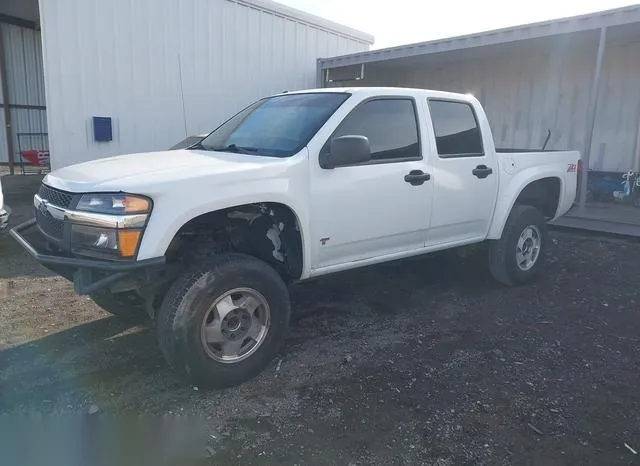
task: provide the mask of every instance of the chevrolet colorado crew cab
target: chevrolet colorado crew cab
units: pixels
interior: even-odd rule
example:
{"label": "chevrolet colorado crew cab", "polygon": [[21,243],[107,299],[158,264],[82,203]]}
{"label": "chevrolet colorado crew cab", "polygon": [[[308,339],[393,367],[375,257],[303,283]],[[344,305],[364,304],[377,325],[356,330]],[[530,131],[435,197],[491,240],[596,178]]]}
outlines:
{"label": "chevrolet colorado crew cab", "polygon": [[335,88],[284,93],[259,100],[186,149],[118,156],[69,166],[47,174],[34,200],[36,218],[13,229],[11,234],[43,265],[74,282],[76,292],[88,295],[108,312],[125,318],[152,317],[161,349],[171,366],[184,378],[205,388],[237,385],[260,373],[276,354],[285,337],[291,313],[287,284],[359,267],[487,241],[489,270],[498,281],[512,286],[529,282],[539,274],[548,242],[546,222],[564,214],[574,203],[580,166],[579,152],[496,150],[487,118],[478,100],[468,95],[404,88]]}

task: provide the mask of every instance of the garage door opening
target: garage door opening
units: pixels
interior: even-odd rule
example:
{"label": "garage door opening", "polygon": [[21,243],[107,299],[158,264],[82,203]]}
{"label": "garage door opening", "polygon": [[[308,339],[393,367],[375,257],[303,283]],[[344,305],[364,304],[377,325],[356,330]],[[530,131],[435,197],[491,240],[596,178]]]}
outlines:
{"label": "garage door opening", "polygon": [[49,168],[49,153],[41,34],[37,0],[3,0],[0,5],[0,171],[13,173],[41,173]]}

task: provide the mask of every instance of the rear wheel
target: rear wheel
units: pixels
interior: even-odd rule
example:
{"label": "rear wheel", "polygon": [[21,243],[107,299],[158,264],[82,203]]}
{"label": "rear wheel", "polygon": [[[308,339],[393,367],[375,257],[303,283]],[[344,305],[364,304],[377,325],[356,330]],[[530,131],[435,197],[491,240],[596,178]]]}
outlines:
{"label": "rear wheel", "polygon": [[534,280],[540,272],[545,252],[549,242],[546,222],[541,212],[535,207],[524,205],[516,205],[509,216],[500,240],[491,242],[489,250],[489,260],[491,273],[496,280],[507,285],[518,285],[528,283]]}
{"label": "rear wheel", "polygon": [[103,309],[111,314],[116,316],[124,320],[132,322],[142,322],[149,318],[146,312],[144,300],[137,293],[133,292],[112,293],[108,291],[101,291],[90,294],[91,299]]}
{"label": "rear wheel", "polygon": [[204,264],[197,265],[175,281],[165,297],[157,318],[157,332],[160,346],[168,362],[180,376],[202,387],[221,388],[237,385],[257,375],[268,365],[282,345],[288,325],[290,313],[290,303],[287,287],[277,272],[265,263],[253,257],[240,254],[220,254]]}

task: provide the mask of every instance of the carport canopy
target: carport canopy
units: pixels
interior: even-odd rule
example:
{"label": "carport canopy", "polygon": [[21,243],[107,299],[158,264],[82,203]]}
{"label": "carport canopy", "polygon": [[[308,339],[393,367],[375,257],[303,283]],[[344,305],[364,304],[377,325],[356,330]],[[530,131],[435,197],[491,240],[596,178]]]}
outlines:
{"label": "carport canopy", "polygon": [[[590,54],[590,86],[586,109],[584,139],[577,149],[581,149],[583,161],[582,183],[579,198],[579,207],[584,209],[587,193],[587,180],[595,124],[603,61],[607,47],[640,43],[640,4],[586,15],[507,28],[480,33],[328,58],[318,59],[318,87],[353,85],[405,86],[407,80],[402,78],[412,71],[433,69],[467,61],[481,61],[507,54],[524,55],[538,52],[550,55],[559,48]],[[639,170],[640,160],[636,160],[634,169]],[[640,152],[636,142],[635,153]]]}

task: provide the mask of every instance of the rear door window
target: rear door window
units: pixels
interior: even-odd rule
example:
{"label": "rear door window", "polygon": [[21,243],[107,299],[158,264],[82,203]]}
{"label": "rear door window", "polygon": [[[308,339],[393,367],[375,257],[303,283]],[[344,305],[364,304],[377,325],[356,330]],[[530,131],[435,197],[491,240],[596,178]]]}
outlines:
{"label": "rear door window", "polygon": [[475,113],[471,105],[465,102],[429,99],[429,105],[435,136],[438,154],[441,158],[462,157],[478,157],[484,155],[481,133]]}

